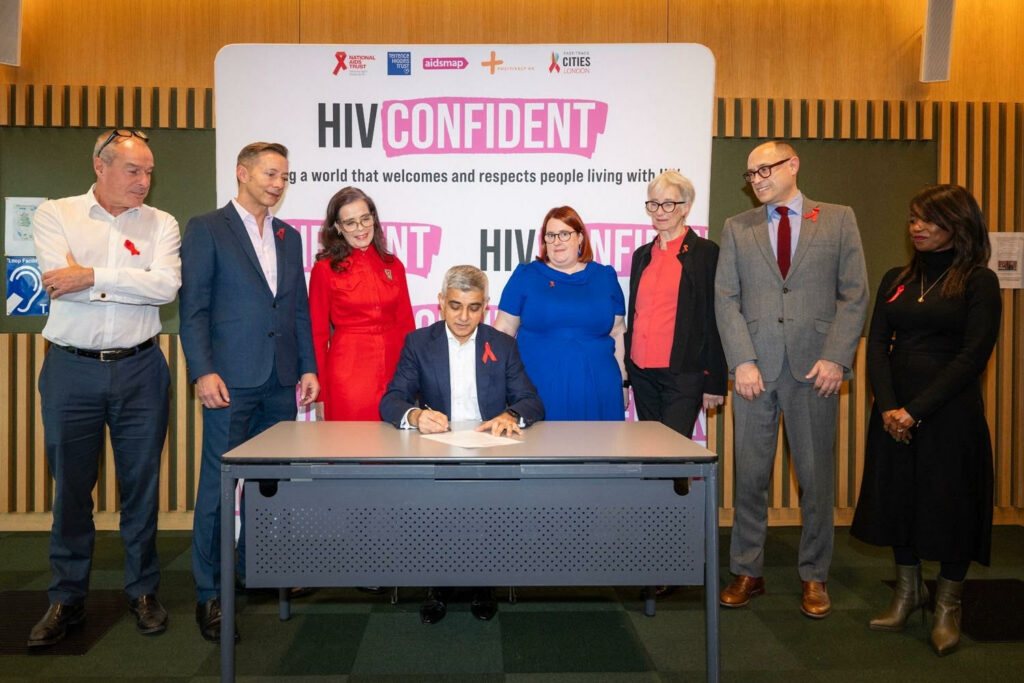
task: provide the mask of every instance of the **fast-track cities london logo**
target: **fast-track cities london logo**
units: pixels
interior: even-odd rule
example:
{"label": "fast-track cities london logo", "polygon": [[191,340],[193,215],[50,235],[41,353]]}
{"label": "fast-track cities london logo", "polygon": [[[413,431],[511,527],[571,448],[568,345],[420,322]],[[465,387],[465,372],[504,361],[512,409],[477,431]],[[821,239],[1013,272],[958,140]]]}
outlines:
{"label": "fast-track cities london logo", "polygon": [[553,51],[551,54],[551,62],[548,69],[549,73],[554,72],[560,72],[561,70],[559,63],[559,55]]}

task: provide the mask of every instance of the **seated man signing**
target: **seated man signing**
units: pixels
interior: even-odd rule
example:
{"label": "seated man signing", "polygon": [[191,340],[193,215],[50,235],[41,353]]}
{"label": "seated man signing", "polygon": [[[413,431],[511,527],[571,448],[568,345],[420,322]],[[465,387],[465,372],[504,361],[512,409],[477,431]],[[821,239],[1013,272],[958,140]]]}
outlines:
{"label": "seated man signing", "polygon": [[486,313],[488,284],[486,274],[472,266],[453,266],[445,275],[442,289],[438,297],[441,321],[407,335],[395,373],[380,403],[380,412],[383,419],[400,428],[416,428],[422,433],[436,433],[448,430],[449,422],[484,421],[477,429],[497,435],[519,433],[521,429],[544,417],[543,405],[524,368],[514,339],[480,322]]}
{"label": "seated man signing", "polygon": [[[450,422],[484,421],[477,429],[499,435],[520,433],[521,429],[544,417],[543,405],[524,368],[514,338],[480,323],[486,313],[488,280],[484,272],[472,266],[462,265],[447,270],[438,300],[442,320],[426,328],[415,330],[407,335],[395,373],[379,405],[382,418],[400,429],[416,429],[425,434],[446,431]],[[421,621],[426,624],[438,623],[446,614],[445,595],[431,588],[420,610]],[[471,611],[477,619],[490,620],[498,609],[491,588],[478,588],[473,591]]]}

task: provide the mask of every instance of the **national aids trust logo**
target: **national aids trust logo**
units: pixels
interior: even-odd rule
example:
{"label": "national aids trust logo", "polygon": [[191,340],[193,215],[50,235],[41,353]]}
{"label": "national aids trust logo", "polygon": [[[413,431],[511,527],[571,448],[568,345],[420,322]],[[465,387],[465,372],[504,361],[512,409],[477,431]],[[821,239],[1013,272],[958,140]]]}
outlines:
{"label": "national aids trust logo", "polygon": [[334,53],[333,75],[337,76],[339,73],[344,72],[350,75],[358,76],[365,75],[370,64],[376,61],[376,56],[363,54],[351,54],[343,50],[339,50]]}
{"label": "national aids trust logo", "polygon": [[[399,258],[405,267],[407,274],[416,275],[425,278],[429,275],[434,257],[438,254],[441,241],[442,228],[436,225],[413,222],[381,222],[389,251]],[[302,240],[304,269],[307,274],[312,270],[316,254],[320,249],[319,234],[322,224],[322,219],[286,219],[282,219],[298,231]]]}

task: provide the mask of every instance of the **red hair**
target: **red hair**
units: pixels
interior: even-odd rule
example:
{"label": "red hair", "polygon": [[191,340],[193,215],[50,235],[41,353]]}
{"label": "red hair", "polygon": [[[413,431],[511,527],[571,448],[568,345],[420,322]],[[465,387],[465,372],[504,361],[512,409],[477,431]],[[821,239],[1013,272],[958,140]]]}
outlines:
{"label": "red hair", "polygon": [[585,263],[593,261],[593,253],[588,233],[582,220],[576,211],[571,206],[562,206],[551,209],[544,217],[539,234],[540,250],[536,259],[548,263],[547,244],[544,239],[547,223],[553,219],[563,222],[581,236],[579,261]]}

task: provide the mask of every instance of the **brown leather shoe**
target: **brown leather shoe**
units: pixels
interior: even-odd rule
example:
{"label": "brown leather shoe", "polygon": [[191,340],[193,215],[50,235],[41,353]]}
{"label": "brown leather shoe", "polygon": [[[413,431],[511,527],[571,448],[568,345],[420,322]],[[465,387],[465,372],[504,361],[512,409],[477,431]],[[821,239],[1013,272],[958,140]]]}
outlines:
{"label": "brown leather shoe", "polygon": [[720,593],[720,604],[725,607],[736,608],[746,606],[752,597],[763,594],[765,590],[765,581],[763,577],[752,577],[744,575],[737,575],[728,586]]}
{"label": "brown leather shoe", "polygon": [[801,612],[805,615],[812,618],[819,619],[827,617],[831,611],[831,602],[827,590],[827,586],[825,582],[809,581],[802,581],[802,591]]}

